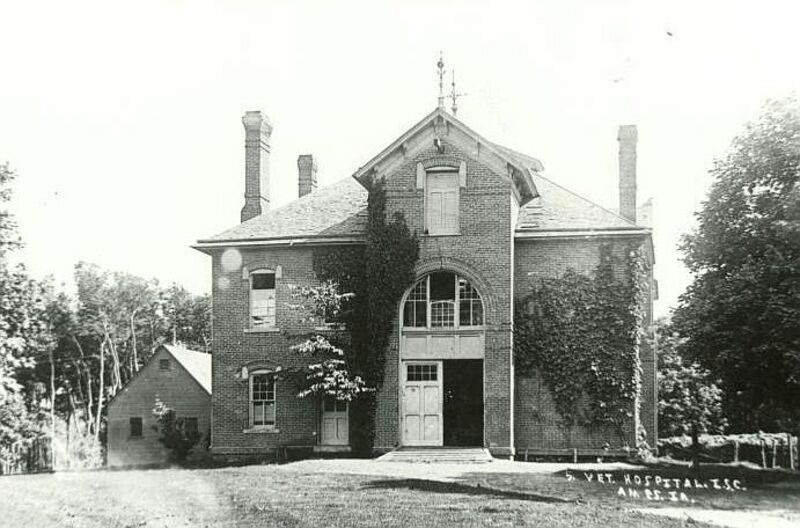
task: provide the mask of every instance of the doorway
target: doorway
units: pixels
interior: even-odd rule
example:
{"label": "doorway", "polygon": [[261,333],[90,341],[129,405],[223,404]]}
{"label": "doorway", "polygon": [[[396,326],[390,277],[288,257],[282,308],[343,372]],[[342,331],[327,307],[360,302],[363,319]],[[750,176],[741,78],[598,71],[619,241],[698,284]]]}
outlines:
{"label": "doorway", "polygon": [[341,401],[329,396],[324,396],[322,402],[321,425],[320,445],[343,446],[349,444],[348,403],[345,401]]}
{"label": "doorway", "polygon": [[412,446],[442,446],[442,367],[442,363],[437,361],[427,362],[415,362],[404,362],[403,375],[402,400],[403,418],[403,445]]}
{"label": "doorway", "polygon": [[483,399],[483,360],[477,359],[466,359],[462,360],[443,360],[443,433],[445,446],[472,447],[483,447],[484,441],[483,424],[484,420]]}

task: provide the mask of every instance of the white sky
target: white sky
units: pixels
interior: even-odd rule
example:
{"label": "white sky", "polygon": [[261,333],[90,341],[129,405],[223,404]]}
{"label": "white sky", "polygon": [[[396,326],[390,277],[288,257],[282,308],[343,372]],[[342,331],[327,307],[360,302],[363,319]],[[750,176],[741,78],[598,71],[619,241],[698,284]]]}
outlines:
{"label": "white sky", "polygon": [[210,290],[210,260],[188,245],[237,224],[243,200],[243,130],[240,119],[245,110],[263,109],[272,121],[272,204],[276,207],[296,197],[296,155],[311,152],[319,158],[321,185],[346,177],[436,106],[436,66],[440,48],[448,70],[455,69],[460,90],[470,94],[460,101],[459,118],[487,138],[541,159],[549,177],[601,204],[617,208],[616,130],[619,123],[639,125],[639,200],[654,196],[656,258],[661,297],[655,311],[665,313],[690,281],[675,244],[693,225],[693,215],[710,184],[707,171],[747,120],[756,116],[764,98],[783,96],[800,88],[798,2],[757,2],[533,1],[521,3],[416,1],[392,3],[224,1],[50,2],[0,2],[0,160],[9,161],[19,174],[16,190],[18,218],[27,247],[23,257],[34,273],[68,281],[77,260],[93,261],[107,268],[181,283],[197,293]]}

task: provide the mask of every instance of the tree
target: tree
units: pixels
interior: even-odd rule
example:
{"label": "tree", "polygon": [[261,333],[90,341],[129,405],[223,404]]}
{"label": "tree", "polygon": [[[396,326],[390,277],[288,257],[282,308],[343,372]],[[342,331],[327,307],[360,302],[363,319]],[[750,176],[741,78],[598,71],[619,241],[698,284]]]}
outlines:
{"label": "tree", "polygon": [[698,226],[681,243],[685,261],[693,275],[693,282],[681,298],[673,319],[676,329],[685,340],[678,345],[681,356],[697,362],[720,378],[723,392],[723,408],[734,432],[800,430],[800,263],[800,106],[795,98],[785,100],[768,102],[758,120],[747,125],[743,133],[735,139],[727,156],[717,161],[711,172],[714,179],[709,194],[697,216]]}
{"label": "tree", "polygon": [[173,283],[171,286],[161,291],[159,302],[159,314],[163,319],[163,323],[167,328],[170,340],[174,343],[178,342],[182,343],[188,348],[210,352],[211,340],[210,316],[211,312],[211,300],[209,295],[194,296],[183,287]]}
{"label": "tree", "polygon": [[345,303],[354,296],[350,293],[340,293],[338,283],[326,280],[321,286],[293,287],[293,297],[302,302],[292,306],[300,315],[300,323],[310,322],[330,325],[324,335],[317,333],[308,336],[301,342],[291,347],[292,351],[315,360],[303,369],[299,397],[318,396],[329,396],[341,401],[351,401],[365,393],[373,392],[375,387],[368,387],[360,376],[351,374],[348,365],[345,349],[349,349],[350,340],[344,326],[339,323]]}
{"label": "tree", "polygon": [[684,341],[671,327],[669,323],[662,319],[656,322],[653,331],[647,336],[658,355],[658,420],[659,436],[666,437],[690,434],[692,436],[693,461],[696,466],[700,449],[699,434],[706,433],[722,433],[727,423],[722,412],[722,392],[708,370],[696,363],[687,361],[679,355],[678,350]]}
{"label": "tree", "polygon": [[33,399],[26,399],[23,386],[20,382],[20,373],[35,366],[35,356],[46,346],[47,329],[45,313],[44,290],[41,284],[29,277],[21,264],[13,266],[8,262],[12,252],[22,246],[14,219],[8,208],[12,196],[11,187],[15,174],[7,164],[0,163],[0,410],[0,453],[12,443],[29,438],[38,433],[38,417],[28,404]]}

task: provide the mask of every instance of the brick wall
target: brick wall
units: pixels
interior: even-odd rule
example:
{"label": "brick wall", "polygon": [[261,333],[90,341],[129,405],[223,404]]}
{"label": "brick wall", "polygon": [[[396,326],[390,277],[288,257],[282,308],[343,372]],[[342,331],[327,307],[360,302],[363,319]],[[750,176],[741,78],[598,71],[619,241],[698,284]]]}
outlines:
{"label": "brick wall", "polygon": [[[205,454],[202,446],[207,438],[210,426],[210,396],[176,360],[161,348],[128,385],[113,399],[108,408],[107,443],[107,460],[109,466],[160,464],[167,462],[168,452],[158,440],[160,433],[153,428],[158,424],[152,412],[157,398],[175,410],[178,417],[196,417],[198,421],[198,430],[203,437],[191,458],[202,458]],[[131,438],[130,433],[130,417],[142,417],[142,436]],[[159,369],[159,359],[170,359],[170,370],[164,371]]]}
{"label": "brick wall", "polygon": [[[497,455],[512,455],[515,447],[598,446],[607,441],[619,445],[618,434],[602,428],[565,431],[558,428],[549,394],[535,378],[515,378],[512,357],[513,300],[525,294],[537,278],[559,276],[569,267],[590,274],[598,263],[598,238],[512,242],[513,198],[509,182],[444,139],[444,155],[432,146],[410,157],[386,176],[387,212],[390,218],[396,210],[403,213],[412,231],[420,235],[420,260],[417,267],[419,277],[436,269],[446,269],[467,276],[481,292],[485,303],[484,418],[485,444]],[[315,283],[312,265],[313,248],[296,246],[243,250],[223,258],[221,251],[213,256],[214,349],[213,454],[223,456],[264,454],[281,445],[312,445],[317,444],[319,413],[315,400],[296,398],[296,389],[288,381],[278,380],[276,432],[246,432],[248,416],[248,383],[239,376],[243,365],[289,368],[307,366],[309,358],[299,357],[288,349],[296,341],[281,331],[297,332],[305,328],[292,322],[293,315],[286,305],[291,299],[288,286]],[[465,160],[468,180],[459,193],[460,235],[425,236],[424,190],[417,188],[417,164],[457,166]],[[377,396],[376,450],[389,450],[400,442],[399,322],[396,318],[386,357],[385,381]],[[276,283],[277,331],[248,332],[248,278],[244,271],[260,267],[281,271]],[[641,420],[647,428],[655,422],[647,404],[642,407]],[[648,387],[643,396],[651,402],[654,394]],[[633,443],[633,429],[625,432]],[[652,382],[645,374],[645,385]]]}
{"label": "brick wall", "polygon": [[[391,217],[395,211],[403,212],[410,228],[420,234],[420,257],[418,268],[420,276],[436,269],[446,269],[467,276],[480,291],[487,306],[484,395],[485,443],[497,455],[510,455],[513,449],[512,410],[512,389],[513,379],[511,358],[512,288],[511,264],[513,259],[513,245],[511,241],[512,192],[510,183],[445,139],[443,155],[432,146],[409,159],[386,178],[387,214]],[[422,163],[424,167],[439,165],[451,166],[457,169],[461,161],[466,161],[466,186],[459,189],[459,215],[460,235],[432,236],[425,235],[424,190],[417,188],[417,164]],[[395,321],[395,330],[387,356],[387,370],[386,381],[379,395],[376,447],[385,449],[394,446],[400,440],[398,368],[399,364],[399,321]]]}
{"label": "brick wall", "polygon": [[[276,383],[276,418],[275,431],[249,431],[249,380],[241,378],[242,367],[247,365],[250,370],[260,367],[287,370],[308,365],[310,359],[289,351],[291,346],[301,341],[299,334],[314,327],[298,323],[298,314],[287,306],[294,301],[291,296],[290,285],[307,285],[315,282],[312,264],[312,250],[308,248],[276,248],[262,250],[248,249],[239,251],[237,256],[217,254],[213,255],[213,387],[213,417],[212,454],[217,455],[255,455],[268,453],[276,447],[286,445],[315,445],[318,432],[318,407],[313,399],[301,399],[297,397],[298,388],[292,380],[279,374]],[[276,271],[276,329],[254,331],[249,328],[249,271],[264,268]]]}
{"label": "brick wall", "polygon": [[[539,377],[518,375],[516,381],[515,435],[517,448],[599,448],[606,444],[619,448],[626,443],[632,447],[636,442],[635,434],[637,422],[633,420],[623,428],[624,442],[617,429],[605,426],[582,426],[564,427],[560,423],[550,391]],[[518,241],[516,250],[515,263],[516,288],[514,297],[519,300],[529,293],[533,287],[540,279],[561,276],[569,267],[583,274],[591,274],[598,266],[600,245],[613,239],[594,237],[547,239]],[[642,387],[642,400],[638,419],[647,430],[649,438],[654,425],[654,408],[655,390],[653,374],[652,350],[641,342],[640,357],[643,366]],[[617,239],[620,249],[627,239]]]}

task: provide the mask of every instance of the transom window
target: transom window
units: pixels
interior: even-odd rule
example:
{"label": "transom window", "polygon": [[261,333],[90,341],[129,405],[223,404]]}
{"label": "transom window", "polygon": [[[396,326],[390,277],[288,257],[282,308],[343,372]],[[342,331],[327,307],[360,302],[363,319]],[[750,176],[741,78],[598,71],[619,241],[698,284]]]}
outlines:
{"label": "transom window", "polygon": [[416,283],[407,296],[403,310],[403,327],[434,328],[474,327],[484,325],[483,305],[480,295],[467,279],[450,272],[436,272],[425,277]]}
{"label": "transom window", "polygon": [[325,396],[323,400],[323,412],[346,412],[348,408],[348,401],[337,400],[334,396]]}
{"label": "transom window", "polygon": [[273,373],[262,373],[253,373],[250,378],[250,422],[251,427],[275,426],[275,381]]}
{"label": "transom window", "polygon": [[407,366],[406,381],[437,381],[438,377],[438,366],[435,364],[408,364]]}
{"label": "transom window", "polygon": [[270,270],[259,270],[250,274],[250,322],[252,328],[265,328],[274,327],[276,323],[275,298],[275,273]]}

